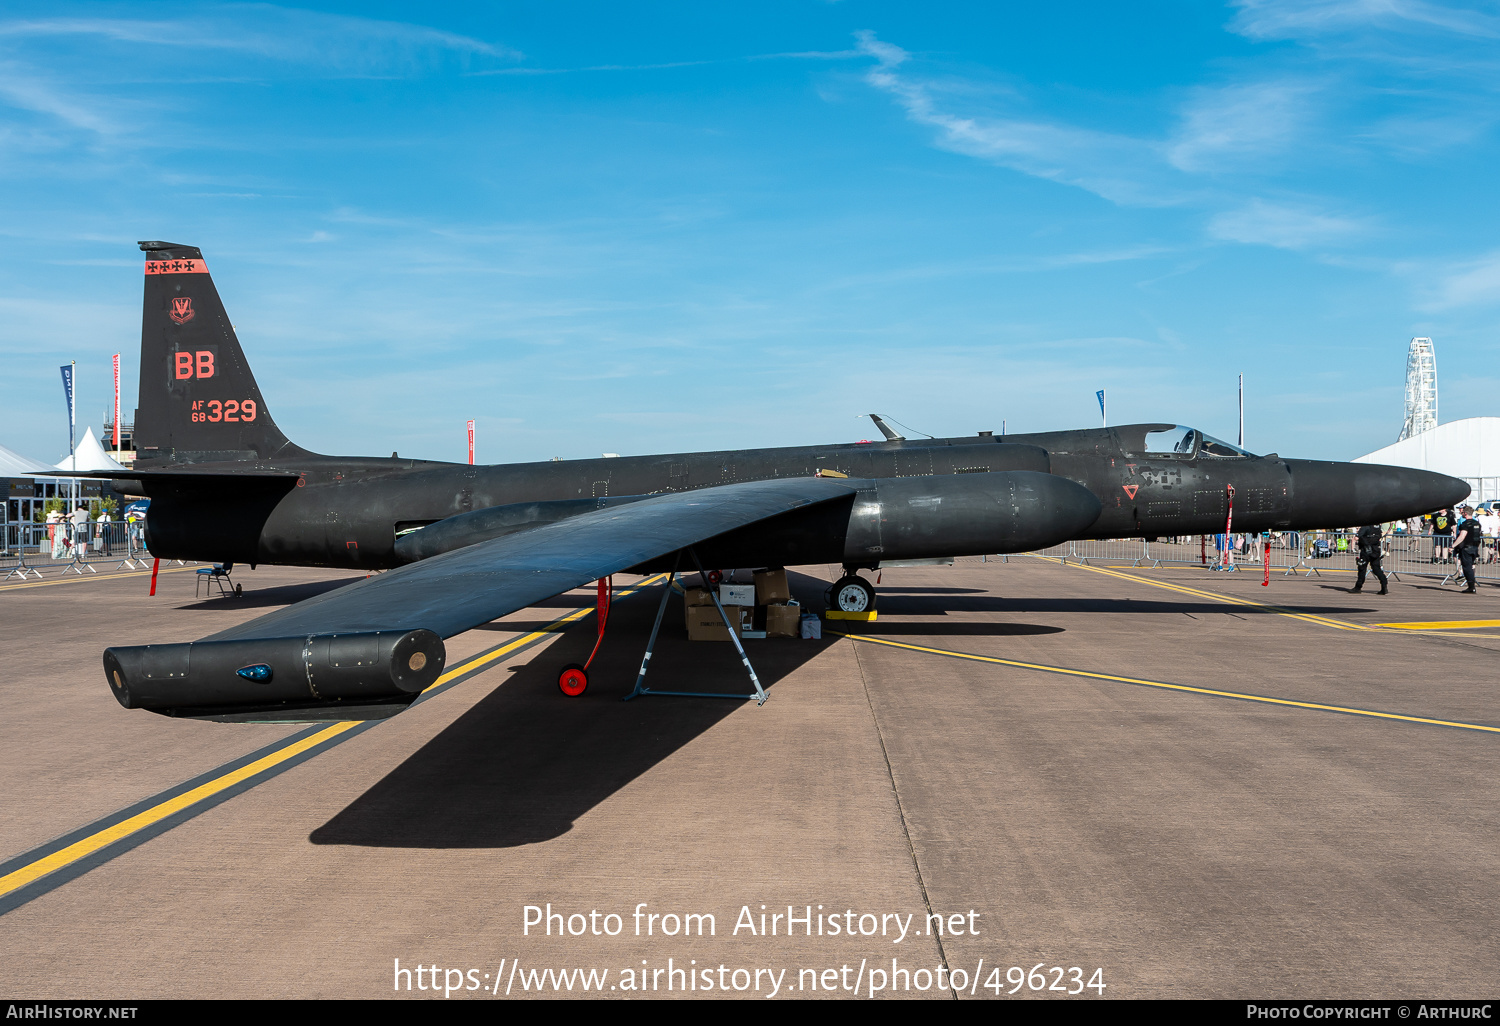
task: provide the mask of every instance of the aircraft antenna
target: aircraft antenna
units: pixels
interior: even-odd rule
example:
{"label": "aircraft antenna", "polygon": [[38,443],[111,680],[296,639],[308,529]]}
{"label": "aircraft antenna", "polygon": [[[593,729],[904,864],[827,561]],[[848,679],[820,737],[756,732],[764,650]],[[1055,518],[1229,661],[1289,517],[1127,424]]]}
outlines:
{"label": "aircraft antenna", "polygon": [[1407,361],[1405,396],[1405,419],[1398,441],[1413,437],[1438,426],[1438,401],[1435,354],[1432,339],[1424,337],[1413,337],[1410,342]]}
{"label": "aircraft antenna", "polygon": [[860,415],[871,419],[888,441],[905,441],[907,436],[895,434],[885,422],[887,420],[906,431],[929,438],[936,437],[926,433],[915,430],[887,415],[871,414]]}

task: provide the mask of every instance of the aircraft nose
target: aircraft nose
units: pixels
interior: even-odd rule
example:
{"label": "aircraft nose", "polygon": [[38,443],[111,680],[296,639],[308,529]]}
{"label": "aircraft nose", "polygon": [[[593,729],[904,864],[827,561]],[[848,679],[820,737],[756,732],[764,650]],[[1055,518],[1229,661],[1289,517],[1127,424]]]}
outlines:
{"label": "aircraft nose", "polygon": [[1294,460],[1285,460],[1292,479],[1291,527],[1295,529],[1338,528],[1404,519],[1454,505],[1469,494],[1469,485],[1465,481],[1435,472],[1381,465]]}

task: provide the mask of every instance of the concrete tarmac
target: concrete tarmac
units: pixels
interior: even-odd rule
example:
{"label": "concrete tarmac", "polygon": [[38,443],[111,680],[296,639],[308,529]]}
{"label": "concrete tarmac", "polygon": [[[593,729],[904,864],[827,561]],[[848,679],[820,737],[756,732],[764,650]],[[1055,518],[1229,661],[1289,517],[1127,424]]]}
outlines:
{"label": "concrete tarmac", "polygon": [[[1500,587],[1470,597],[1425,578],[1393,583],[1391,595],[1348,594],[1353,575],[1289,577],[1176,568],[1111,570],[1014,557],[1009,561],[884,571],[876,623],[827,625],[850,635],[746,643],[771,701],[621,697],[630,689],[660,592],[654,585],[619,601],[584,697],[561,696],[555,673],[594,645],[592,615],[499,659],[392,719],[338,737],[6,894],[6,883],[144,808],[307,734],[299,725],[198,723],[120,709],[105,683],[99,658],[106,645],[192,640],[359,576],[286,567],[236,571],[244,599],[194,599],[191,571],[164,573],[154,600],[138,575],[0,589],[5,716],[0,718],[0,986],[19,998],[668,996],[925,997],[1020,997],[1127,998],[1490,997],[1498,976],[1500,697],[1492,680],[1500,636]],[[652,666],[653,687],[747,691],[730,645],[686,642],[675,597]],[[450,669],[593,603],[581,590],[449,641]],[[836,566],[795,571],[794,592],[815,610]]]}

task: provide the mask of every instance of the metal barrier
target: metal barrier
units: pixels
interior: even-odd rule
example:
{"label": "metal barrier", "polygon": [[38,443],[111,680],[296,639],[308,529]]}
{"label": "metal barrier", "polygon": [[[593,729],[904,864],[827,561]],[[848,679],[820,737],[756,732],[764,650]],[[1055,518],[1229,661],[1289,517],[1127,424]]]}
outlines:
{"label": "metal barrier", "polygon": [[[1178,539],[1121,539],[1072,541],[1026,554],[1086,565],[1098,562],[1154,567],[1170,564],[1217,567],[1223,559],[1212,534]],[[1282,576],[1319,574],[1323,570],[1354,572],[1357,568],[1357,545],[1353,531],[1274,532],[1269,539],[1270,568]],[[1386,555],[1382,565],[1388,574],[1439,578],[1442,584],[1465,583],[1456,557],[1438,558],[1437,539],[1430,535],[1391,534],[1382,539]],[[1495,538],[1486,536],[1475,564],[1476,579],[1500,580],[1500,559]],[[1243,573],[1259,570],[1264,566],[1262,554],[1253,551],[1254,536],[1235,535],[1236,540],[1245,546],[1234,552],[1233,565]]]}
{"label": "metal barrier", "polygon": [[151,556],[145,547],[143,527],[140,523],[90,521],[86,526],[75,527],[69,520],[59,524],[0,524],[0,579],[43,577],[45,572],[85,574],[98,572],[100,566],[110,569],[137,569],[145,567]]}

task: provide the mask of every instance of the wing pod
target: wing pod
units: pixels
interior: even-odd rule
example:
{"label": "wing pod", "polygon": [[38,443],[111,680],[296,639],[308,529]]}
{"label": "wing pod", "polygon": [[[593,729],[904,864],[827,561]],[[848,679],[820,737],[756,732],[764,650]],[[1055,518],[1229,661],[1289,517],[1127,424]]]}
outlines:
{"label": "wing pod", "polygon": [[1103,509],[1099,499],[1086,487],[1063,477],[1028,471],[882,479],[865,482],[853,503],[843,559],[853,565],[865,560],[908,559],[1034,551],[1078,536],[1092,525]]}
{"label": "wing pod", "polygon": [[[1067,478],[1037,471],[1005,471],[896,478],[842,480],[852,491],[840,501],[788,511],[770,519],[711,538],[698,546],[698,553],[708,566],[796,565],[839,562],[860,567],[886,561],[1033,551],[1083,535],[1101,514],[1102,503],[1089,489]],[[669,558],[651,560],[634,569],[638,572],[665,570],[673,565]]]}
{"label": "wing pod", "polygon": [[113,693],[124,708],[143,708],[166,715],[226,719],[366,719],[389,715],[406,707],[441,675],[445,660],[445,647],[438,634],[422,629],[109,648],[103,655],[104,668]]}

